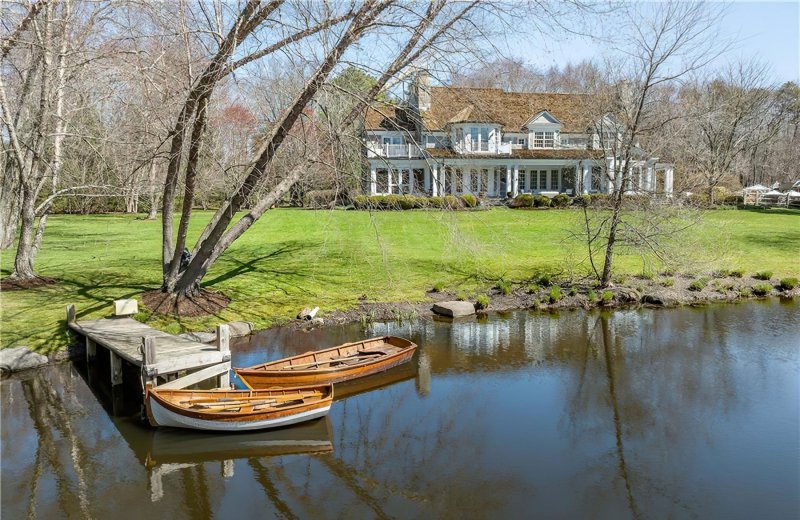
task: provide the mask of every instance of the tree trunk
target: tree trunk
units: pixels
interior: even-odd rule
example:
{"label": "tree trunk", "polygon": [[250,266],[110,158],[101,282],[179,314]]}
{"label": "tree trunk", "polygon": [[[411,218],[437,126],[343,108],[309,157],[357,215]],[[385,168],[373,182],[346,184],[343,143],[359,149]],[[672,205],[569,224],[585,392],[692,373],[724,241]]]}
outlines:
{"label": "tree trunk", "polygon": [[147,218],[149,220],[155,220],[157,215],[158,203],[158,191],[156,188],[156,162],[154,158],[150,163],[149,174],[150,207],[150,209]]}
{"label": "tree trunk", "polygon": [[10,247],[13,243],[18,227],[20,216],[20,204],[21,192],[18,175],[16,171],[16,164],[12,168],[9,161],[6,162],[2,178],[2,186],[0,189],[0,227],[2,227],[2,231],[0,235],[0,250],[4,250]]}
{"label": "tree trunk", "polygon": [[31,280],[36,278],[37,276],[34,270],[34,240],[33,231],[35,220],[35,201],[29,189],[26,189],[23,196],[23,205],[21,213],[20,231],[19,240],[15,257],[14,270],[10,279],[21,280]]}

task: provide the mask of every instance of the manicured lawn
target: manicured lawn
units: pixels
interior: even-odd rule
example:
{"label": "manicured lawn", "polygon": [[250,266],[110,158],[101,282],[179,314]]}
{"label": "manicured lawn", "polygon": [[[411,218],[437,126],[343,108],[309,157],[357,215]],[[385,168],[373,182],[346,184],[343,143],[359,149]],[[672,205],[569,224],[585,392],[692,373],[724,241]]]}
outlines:
{"label": "manicured lawn", "polygon": [[[293,317],[301,307],[319,305],[323,312],[356,306],[362,294],[370,301],[422,301],[431,285],[442,280],[448,290],[475,293],[493,286],[499,278],[521,283],[545,271],[562,276],[583,275],[588,271],[583,247],[568,238],[567,229],[574,229],[579,213],[573,210],[444,212],[424,211],[370,213],[359,211],[312,211],[287,209],[270,212],[237,242],[209,272],[204,285],[226,292],[234,301],[220,316],[180,321],[142,313],[139,318],[170,332],[211,328],[221,320],[249,320],[261,329]],[[64,306],[75,303],[79,318],[107,316],[114,298],[133,297],[160,284],[160,222],[140,220],[130,215],[103,215],[95,216],[52,216],[37,263],[39,274],[59,279],[59,285],[33,290],[2,293],[2,346],[27,345],[46,352],[65,346]],[[698,273],[721,267],[745,269],[746,273],[772,269],[776,278],[800,273],[800,212],[707,211],[703,223],[675,240],[675,250],[687,270]],[[642,273],[642,259],[636,254],[619,256],[618,271],[629,274]],[[191,232],[198,234],[211,213],[196,213]],[[2,274],[7,277],[13,258],[13,249],[2,255]]]}

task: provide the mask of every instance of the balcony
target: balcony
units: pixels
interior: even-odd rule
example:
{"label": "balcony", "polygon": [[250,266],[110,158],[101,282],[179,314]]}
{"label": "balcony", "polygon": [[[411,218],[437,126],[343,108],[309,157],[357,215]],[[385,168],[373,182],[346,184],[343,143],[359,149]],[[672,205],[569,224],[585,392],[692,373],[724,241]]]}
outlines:
{"label": "balcony", "polygon": [[454,150],[458,153],[471,154],[487,154],[510,155],[512,152],[512,143],[499,143],[501,144],[481,142],[480,144],[476,143],[472,145],[458,145],[454,146]]}
{"label": "balcony", "polygon": [[417,158],[421,156],[420,146],[413,144],[379,144],[373,143],[371,144],[367,144],[367,156],[371,158],[373,157],[394,158]]}

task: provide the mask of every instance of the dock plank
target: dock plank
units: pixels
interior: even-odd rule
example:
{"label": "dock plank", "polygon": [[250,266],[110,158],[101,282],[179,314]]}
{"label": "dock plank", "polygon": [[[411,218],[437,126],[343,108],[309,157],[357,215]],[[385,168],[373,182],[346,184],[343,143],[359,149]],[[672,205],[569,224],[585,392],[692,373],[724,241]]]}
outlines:
{"label": "dock plank", "polygon": [[75,321],[69,323],[70,328],[112,351],[118,356],[141,368],[142,362],[141,346],[143,337],[151,336],[155,338],[158,356],[156,364],[152,367],[155,374],[162,374],[229,361],[230,352],[221,352],[216,346],[200,343],[163,332],[128,317],[119,317],[95,320]]}

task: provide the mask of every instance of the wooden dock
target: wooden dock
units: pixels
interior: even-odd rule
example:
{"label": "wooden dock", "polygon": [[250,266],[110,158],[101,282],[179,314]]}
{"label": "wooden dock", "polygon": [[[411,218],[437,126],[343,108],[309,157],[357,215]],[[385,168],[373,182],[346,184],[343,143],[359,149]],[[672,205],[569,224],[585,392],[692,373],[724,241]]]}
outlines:
{"label": "wooden dock", "polygon": [[125,315],[95,320],[79,321],[75,319],[75,308],[71,304],[67,309],[67,322],[70,329],[85,337],[87,364],[94,363],[98,346],[109,351],[111,386],[122,384],[122,364],[126,362],[140,368],[143,383],[164,388],[184,388],[213,377],[218,378],[217,387],[229,388],[230,356],[229,341],[230,333],[227,325],[217,325],[216,344],[204,344],[160,331]]}

